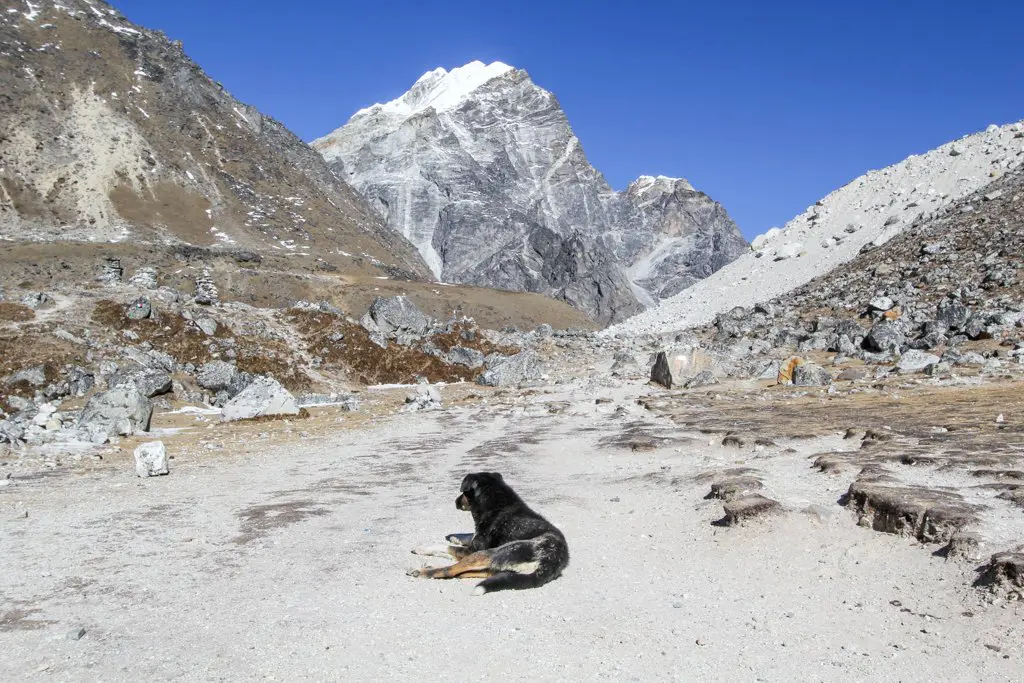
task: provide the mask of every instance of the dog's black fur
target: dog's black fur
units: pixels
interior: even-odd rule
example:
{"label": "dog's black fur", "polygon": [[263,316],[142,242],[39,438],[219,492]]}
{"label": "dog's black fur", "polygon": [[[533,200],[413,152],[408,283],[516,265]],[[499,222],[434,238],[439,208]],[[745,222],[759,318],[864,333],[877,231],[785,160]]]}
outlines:
{"label": "dog's black fur", "polygon": [[461,485],[461,492],[456,501],[456,508],[471,512],[476,532],[466,545],[462,546],[463,535],[448,535],[449,552],[460,561],[451,567],[418,571],[416,575],[437,578],[457,578],[461,572],[474,576],[487,576],[477,587],[478,594],[506,589],[522,589],[538,587],[558,577],[569,563],[568,545],[562,532],[540,515],[529,508],[503,479],[501,474],[492,472],[466,474]]}

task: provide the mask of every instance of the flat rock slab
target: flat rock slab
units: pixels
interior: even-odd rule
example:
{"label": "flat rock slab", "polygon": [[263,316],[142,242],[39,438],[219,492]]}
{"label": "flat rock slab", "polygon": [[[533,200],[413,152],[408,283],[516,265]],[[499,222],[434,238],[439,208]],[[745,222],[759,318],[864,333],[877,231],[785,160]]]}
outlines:
{"label": "flat rock slab", "polygon": [[725,518],[720,522],[725,526],[736,526],[755,518],[763,517],[781,511],[781,506],[777,501],[755,493],[728,500],[724,505]]}
{"label": "flat rock slab", "polygon": [[730,501],[763,488],[763,484],[759,479],[749,476],[737,476],[717,481],[711,484],[710,491],[706,497],[710,499],[721,499],[726,501]]}
{"label": "flat rock slab", "polygon": [[953,492],[919,487],[895,485],[890,481],[868,480],[861,479],[851,484],[847,497],[847,505],[853,507],[859,516],[858,524],[883,532],[909,536],[928,543],[948,543],[957,532],[978,523],[979,506],[965,503],[961,496]]}
{"label": "flat rock slab", "polygon": [[1024,587],[1024,552],[1003,552],[994,554],[986,566],[982,567],[982,574],[977,581],[978,585],[993,585],[1019,589]]}

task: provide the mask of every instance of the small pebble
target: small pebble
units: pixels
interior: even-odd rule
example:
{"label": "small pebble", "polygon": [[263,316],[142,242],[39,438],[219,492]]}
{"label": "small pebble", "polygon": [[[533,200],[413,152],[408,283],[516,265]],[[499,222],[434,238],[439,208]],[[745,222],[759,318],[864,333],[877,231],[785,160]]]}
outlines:
{"label": "small pebble", "polygon": [[81,639],[85,635],[87,631],[84,627],[80,627],[70,630],[66,635],[68,640],[76,641]]}

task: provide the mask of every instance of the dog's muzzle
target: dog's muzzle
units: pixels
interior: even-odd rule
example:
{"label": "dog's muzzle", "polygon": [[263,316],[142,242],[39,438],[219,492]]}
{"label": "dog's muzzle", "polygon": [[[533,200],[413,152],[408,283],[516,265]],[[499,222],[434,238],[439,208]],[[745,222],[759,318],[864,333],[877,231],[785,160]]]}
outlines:
{"label": "dog's muzzle", "polygon": [[463,493],[456,500],[456,508],[460,510],[466,511],[470,511],[470,505],[468,497]]}

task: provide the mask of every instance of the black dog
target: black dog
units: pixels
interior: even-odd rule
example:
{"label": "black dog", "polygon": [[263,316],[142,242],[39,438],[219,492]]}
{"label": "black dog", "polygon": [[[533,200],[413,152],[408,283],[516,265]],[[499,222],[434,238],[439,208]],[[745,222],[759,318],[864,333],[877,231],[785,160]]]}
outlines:
{"label": "black dog", "polygon": [[466,542],[466,535],[454,534],[448,536],[449,545],[447,551],[457,562],[449,567],[412,569],[408,574],[427,578],[486,578],[476,587],[475,594],[479,595],[498,590],[531,588],[540,586],[558,577],[569,562],[568,546],[561,531],[527,506],[498,473],[481,472],[466,475],[461,486],[461,493],[456,500],[456,508],[472,512],[476,533]]}

